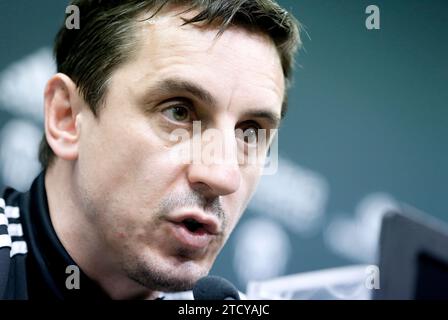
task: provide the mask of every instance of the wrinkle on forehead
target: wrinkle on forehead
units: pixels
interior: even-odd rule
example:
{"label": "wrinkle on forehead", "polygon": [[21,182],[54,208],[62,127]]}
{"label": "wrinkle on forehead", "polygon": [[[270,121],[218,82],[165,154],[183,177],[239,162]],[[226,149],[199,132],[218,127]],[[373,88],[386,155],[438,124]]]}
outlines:
{"label": "wrinkle on forehead", "polygon": [[174,76],[178,73],[183,73],[207,85],[213,82],[217,90],[227,94],[226,107],[232,105],[234,96],[249,98],[254,96],[261,95],[262,99],[280,107],[283,101],[285,89],[285,81],[279,55],[271,38],[267,35],[246,30],[240,27],[233,26],[228,28],[223,34],[217,37],[218,28],[195,25],[191,24],[182,26],[183,20],[172,11],[164,14],[160,13],[155,17],[155,22],[141,23],[140,33],[138,37],[139,49],[135,61],[143,62],[136,70],[135,82],[148,81],[155,75]]}
{"label": "wrinkle on forehead", "polygon": [[[280,68],[282,70],[280,58],[278,51],[272,39],[267,35],[261,32],[250,31],[238,26],[231,26],[221,35],[217,36],[219,25],[213,26],[203,26],[199,24],[195,24],[181,25],[185,22],[181,18],[192,18],[197,12],[191,12],[178,15],[184,10],[178,9],[176,10],[163,13],[159,13],[155,18],[157,22],[143,24],[142,30],[148,32],[147,38],[150,42],[150,45],[156,45],[152,40],[157,39],[161,39],[163,44],[168,48],[176,48],[183,49],[192,53],[212,53],[215,47],[219,50],[223,47],[228,47],[232,50],[238,49],[235,55],[239,57],[244,56],[248,61],[252,60],[254,61],[259,60],[261,52],[269,51],[272,68]],[[249,46],[245,44],[248,40],[252,40]],[[279,74],[283,77],[283,71]]]}

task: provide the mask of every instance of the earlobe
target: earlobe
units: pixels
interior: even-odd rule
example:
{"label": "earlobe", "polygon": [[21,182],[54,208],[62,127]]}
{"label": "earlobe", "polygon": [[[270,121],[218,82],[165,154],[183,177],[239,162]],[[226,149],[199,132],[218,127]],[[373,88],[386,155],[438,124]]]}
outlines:
{"label": "earlobe", "polygon": [[70,161],[76,160],[78,156],[78,148],[80,132],[80,102],[78,90],[74,82],[67,75],[58,73],[49,80],[45,89],[44,99],[45,111],[45,132],[47,141],[56,156],[62,159]]}

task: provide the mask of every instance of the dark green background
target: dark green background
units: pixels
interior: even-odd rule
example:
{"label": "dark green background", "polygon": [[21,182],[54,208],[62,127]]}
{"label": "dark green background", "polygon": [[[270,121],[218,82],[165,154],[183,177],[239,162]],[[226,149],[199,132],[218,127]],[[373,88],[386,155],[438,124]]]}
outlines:
{"label": "dark green background", "polygon": [[[300,1],[279,1],[302,22],[309,36],[303,34],[304,48],[298,58],[294,86],[291,90],[289,112],[280,132],[280,149],[283,156],[325,177],[329,187],[324,224],[337,212],[352,212],[362,197],[373,192],[384,192],[448,222],[448,102],[448,2],[444,0],[373,0],[369,1],[351,0],[298,0]],[[52,1],[0,0],[0,72],[13,62],[44,46],[51,46],[56,31],[63,20],[66,1]],[[333,253],[323,242],[323,225],[317,234],[311,237],[289,234],[293,249],[286,273],[293,273],[349,264],[357,262]],[[245,284],[238,281],[232,269],[232,255],[236,240],[232,237],[220,256],[213,271],[235,281],[243,291]],[[372,3],[381,8],[381,29],[369,31],[365,27],[365,8]],[[0,127],[13,115],[0,108]],[[245,215],[254,217],[258,214],[250,211]]]}

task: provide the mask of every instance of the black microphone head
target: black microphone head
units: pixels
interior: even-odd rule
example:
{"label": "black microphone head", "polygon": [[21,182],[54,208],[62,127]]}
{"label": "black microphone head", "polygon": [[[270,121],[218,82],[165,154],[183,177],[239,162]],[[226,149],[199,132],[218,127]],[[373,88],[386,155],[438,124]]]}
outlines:
{"label": "black microphone head", "polygon": [[195,285],[193,289],[193,295],[195,300],[240,300],[240,297],[238,291],[232,283],[225,279],[217,276],[207,276],[200,279]]}

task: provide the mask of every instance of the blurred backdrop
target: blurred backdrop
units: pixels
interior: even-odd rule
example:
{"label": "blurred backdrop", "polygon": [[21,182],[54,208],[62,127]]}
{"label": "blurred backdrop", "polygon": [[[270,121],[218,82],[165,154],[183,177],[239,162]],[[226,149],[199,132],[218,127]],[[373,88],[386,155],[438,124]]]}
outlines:
{"label": "blurred backdrop", "polygon": [[[279,134],[280,166],[277,175],[264,177],[247,211],[219,257],[212,273],[227,277],[244,292],[248,281],[265,279],[312,270],[361,263],[374,263],[381,216],[385,209],[394,207],[400,202],[404,202],[448,222],[448,2],[444,0],[294,0],[278,1],[297,16],[304,26],[303,39],[304,47],[297,59],[294,85],[291,90],[289,112]],[[0,182],[24,191],[41,168],[37,160],[38,144],[42,134],[43,90],[46,80],[55,72],[51,49],[56,30],[63,21],[67,1],[45,0],[0,0]],[[380,10],[380,30],[366,30],[367,5],[377,5]]]}

